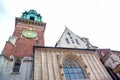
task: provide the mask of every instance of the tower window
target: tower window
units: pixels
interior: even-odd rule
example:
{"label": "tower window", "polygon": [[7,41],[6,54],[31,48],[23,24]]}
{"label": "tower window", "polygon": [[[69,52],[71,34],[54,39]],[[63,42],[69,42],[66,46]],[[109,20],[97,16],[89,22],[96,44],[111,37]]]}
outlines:
{"label": "tower window", "polygon": [[79,45],[80,45],[77,39],[75,39],[76,43]]}
{"label": "tower window", "polygon": [[85,76],[82,70],[82,69],[78,63],[70,58],[66,59],[65,59],[63,63],[64,72],[66,80],[80,80],[85,79]]}
{"label": "tower window", "polygon": [[72,37],[70,33],[68,31],[67,35],[68,34],[71,39],[72,39]]}
{"label": "tower window", "polygon": [[70,36],[72,35],[68,32],[67,34]]}
{"label": "tower window", "polygon": [[67,43],[70,44],[70,43],[68,39],[69,38],[65,38]]}
{"label": "tower window", "polygon": [[30,16],[30,20],[34,20],[34,17]]}
{"label": "tower window", "polygon": [[20,68],[21,62],[20,60],[16,60],[14,65],[13,72],[19,72]]}
{"label": "tower window", "polygon": [[74,44],[74,41],[72,37],[70,32],[66,33],[68,34],[73,44]]}

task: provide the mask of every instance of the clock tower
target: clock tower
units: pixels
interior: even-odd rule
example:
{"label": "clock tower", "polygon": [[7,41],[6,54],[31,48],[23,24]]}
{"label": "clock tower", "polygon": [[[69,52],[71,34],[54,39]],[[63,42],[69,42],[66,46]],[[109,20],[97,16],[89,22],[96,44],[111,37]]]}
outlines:
{"label": "clock tower", "polygon": [[10,36],[8,41],[6,42],[5,47],[4,47],[1,55],[0,56],[0,80],[32,80],[32,75],[33,67],[32,69],[33,61],[33,46],[37,45],[38,46],[44,46],[44,34],[46,23],[43,22],[42,19],[41,15],[39,14],[34,10],[31,10],[23,12],[21,17],[20,18],[16,17],[15,20],[15,29],[12,36]]}
{"label": "clock tower", "polygon": [[12,36],[8,38],[10,39],[6,42],[6,43],[4,48],[2,54],[8,57],[12,56],[20,58],[25,57],[31,57],[33,52],[32,49],[33,51],[33,46],[36,45],[40,46],[44,46],[44,34],[46,23],[42,22],[42,18],[40,14],[39,14],[34,10],[28,10],[30,11],[25,11],[20,18],[16,17],[15,22],[15,29]]}

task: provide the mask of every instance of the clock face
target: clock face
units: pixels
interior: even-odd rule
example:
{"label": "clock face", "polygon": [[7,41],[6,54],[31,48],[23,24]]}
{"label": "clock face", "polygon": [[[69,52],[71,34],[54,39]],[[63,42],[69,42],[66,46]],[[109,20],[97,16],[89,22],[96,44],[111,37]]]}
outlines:
{"label": "clock face", "polygon": [[22,30],[22,35],[27,38],[36,38],[37,37],[37,33],[35,31],[31,30],[24,30],[23,32]]}

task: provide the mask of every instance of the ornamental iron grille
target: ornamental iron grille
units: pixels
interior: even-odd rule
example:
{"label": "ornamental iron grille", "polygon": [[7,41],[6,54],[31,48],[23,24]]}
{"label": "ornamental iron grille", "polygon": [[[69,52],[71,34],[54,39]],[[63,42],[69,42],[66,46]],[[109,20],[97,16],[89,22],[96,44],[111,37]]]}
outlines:
{"label": "ornamental iron grille", "polygon": [[70,58],[68,58],[64,60],[63,65],[64,72],[66,80],[81,80],[85,79],[85,75],[84,75],[83,71],[80,66],[77,62],[77,61],[74,60]]}

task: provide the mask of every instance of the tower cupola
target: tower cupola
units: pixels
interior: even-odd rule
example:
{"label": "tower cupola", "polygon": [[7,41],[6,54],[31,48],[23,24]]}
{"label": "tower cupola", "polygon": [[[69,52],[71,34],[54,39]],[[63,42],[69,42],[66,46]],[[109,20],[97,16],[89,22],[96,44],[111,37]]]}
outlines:
{"label": "tower cupola", "polygon": [[37,21],[38,22],[42,22],[42,16],[39,14],[34,10],[29,10],[28,12],[26,11],[23,13],[22,14],[21,18],[29,20]]}

